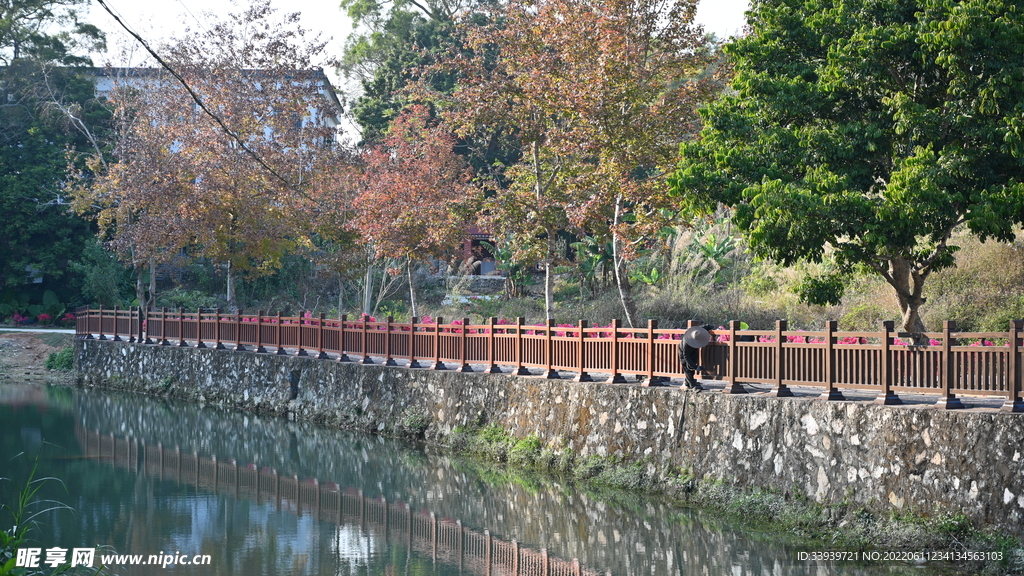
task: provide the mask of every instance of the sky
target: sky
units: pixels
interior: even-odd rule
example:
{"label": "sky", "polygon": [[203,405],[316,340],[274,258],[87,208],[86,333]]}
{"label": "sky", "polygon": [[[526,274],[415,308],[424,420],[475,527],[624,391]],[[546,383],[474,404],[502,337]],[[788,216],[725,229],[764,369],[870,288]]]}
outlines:
{"label": "sky", "polygon": [[[199,28],[206,12],[222,17],[233,12],[240,12],[241,8],[230,0],[105,0],[134,31],[153,44],[183,33],[187,27]],[[349,20],[339,7],[339,0],[272,0],[272,5],[282,12],[300,12],[303,27],[331,38],[328,49],[332,55],[339,55],[351,28]],[[140,63],[145,55],[98,3],[92,3],[89,10],[89,20],[108,33],[108,54],[92,55],[95,65],[131,65]],[[738,34],[744,23],[743,13],[749,4],[748,0],[702,0],[698,6],[697,20],[708,30],[722,38]]]}
{"label": "sky", "polygon": [[[244,0],[104,0],[126,24],[155,48],[163,41],[183,34],[187,28],[200,29],[211,13],[215,20],[221,20],[229,14],[241,12]],[[340,0],[271,0],[271,5],[281,13],[300,12],[301,25],[313,33],[320,33],[323,41],[330,38],[324,55],[340,56],[347,36],[351,30],[351,23],[339,6]],[[91,2],[87,19],[107,33],[108,51],[104,54],[92,54],[94,65],[132,66],[147,65],[147,54],[98,3]],[[699,0],[697,20],[720,38],[738,35],[744,23],[744,12],[749,5],[749,0]],[[352,94],[359,89],[338,76],[335,70],[325,68],[325,72],[342,92]],[[345,125],[345,133],[355,133],[356,127]]]}

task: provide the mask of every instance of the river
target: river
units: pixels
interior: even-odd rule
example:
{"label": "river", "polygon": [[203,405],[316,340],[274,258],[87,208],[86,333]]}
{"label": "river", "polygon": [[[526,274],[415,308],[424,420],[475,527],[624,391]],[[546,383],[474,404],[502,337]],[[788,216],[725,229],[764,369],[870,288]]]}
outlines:
{"label": "river", "polygon": [[31,535],[45,562],[47,548],[66,548],[69,561],[74,548],[96,549],[94,562],[109,554],[112,574],[265,575],[531,575],[544,576],[721,575],[740,576],[934,574],[950,572],[898,563],[822,562],[801,559],[801,553],[813,551],[776,535],[741,530],[700,511],[675,507],[659,499],[608,490],[597,491],[505,471],[406,442],[320,427],[312,424],[124,394],[56,386],[10,385],[0,388],[0,475],[16,482],[4,482],[1,496],[7,504],[36,461],[38,477],[51,477],[39,495],[68,505],[42,513]]}

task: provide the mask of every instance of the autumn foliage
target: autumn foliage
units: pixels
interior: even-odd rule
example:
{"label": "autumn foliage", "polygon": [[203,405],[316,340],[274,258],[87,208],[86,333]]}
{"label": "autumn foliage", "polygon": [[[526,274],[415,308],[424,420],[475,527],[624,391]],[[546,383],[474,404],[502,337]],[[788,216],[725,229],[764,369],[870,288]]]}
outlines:
{"label": "autumn foliage", "polygon": [[364,151],[362,172],[359,182],[359,192],[354,202],[355,214],[351,224],[379,256],[420,259],[441,258],[463,240],[474,195],[465,161],[454,152],[455,139],[448,129],[431,118],[428,110],[422,106],[413,106],[396,118],[383,142]]}
{"label": "autumn foliage", "polygon": [[112,245],[135,262],[151,258],[165,260],[187,246],[194,255],[225,263],[228,270],[228,301],[233,304],[232,271],[273,270],[284,253],[299,244],[315,216],[317,202],[312,184],[334,160],[334,128],[322,119],[337,115],[325,90],[326,76],[310,64],[325,44],[305,41],[295,13],[278,21],[268,3],[256,3],[233,19],[170,44],[165,58],[181,81],[162,69],[134,69],[121,79],[110,97],[115,109],[119,133],[113,150],[114,162],[78,196],[80,210],[96,209],[101,227],[113,235]]}

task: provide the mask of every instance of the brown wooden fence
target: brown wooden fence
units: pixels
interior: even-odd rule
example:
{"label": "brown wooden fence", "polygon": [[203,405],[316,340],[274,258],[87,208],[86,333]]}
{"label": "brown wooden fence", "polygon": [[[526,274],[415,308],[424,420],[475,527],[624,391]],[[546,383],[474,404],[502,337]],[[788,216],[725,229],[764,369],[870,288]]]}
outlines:
{"label": "brown wooden fence", "polygon": [[[625,328],[616,319],[608,326],[592,326],[581,320],[575,326],[525,325],[522,318],[503,324],[491,317],[486,324],[470,325],[468,318],[447,325],[438,317],[435,323],[376,321],[363,318],[287,317],[263,314],[149,310],[143,323],[137,310],[102,309],[78,311],[77,337],[118,340],[168,346],[189,346],[305,356],[348,362],[396,364],[395,359],[406,361],[408,367],[471,372],[474,365],[492,373],[504,366],[515,374],[530,374],[529,368],[539,369],[546,378],[561,378],[559,371],[575,373],[574,381],[593,381],[592,374],[605,374],[609,383],[625,383],[624,375],[643,376],[645,385],[683,375],[677,351],[684,329],[659,329],[656,320],[641,328]],[[726,328],[713,331],[713,342],[701,350],[702,377],[726,382],[724,393],[745,393],[742,383],[771,383],[774,396],[793,396],[790,386],[823,387],[822,399],[843,401],[842,389],[877,390],[876,404],[900,404],[899,393],[939,394],[938,406],[949,409],[963,407],[958,395],[1005,397],[1003,411],[1024,412],[1022,394],[1021,321],[1013,321],[1006,332],[958,332],[954,322],[945,322],[942,331],[911,335],[894,331],[892,322],[884,322],[879,331],[839,332],[830,320],[821,331],[790,331],[783,320],[772,330],[741,330],[735,320]]]}
{"label": "brown wooden fence", "polygon": [[508,541],[494,536],[487,530],[480,531],[467,528],[458,520],[439,516],[429,511],[413,511],[407,503],[389,501],[383,497],[366,497],[360,489],[344,487],[314,478],[304,479],[254,464],[239,464],[236,460],[205,456],[160,445],[152,446],[136,439],[123,438],[87,429],[79,424],[74,431],[86,457],[104,460],[115,466],[163,480],[170,480],[261,502],[274,502],[277,509],[299,514],[310,513],[319,521],[329,521],[341,525],[356,525],[375,532],[393,542],[404,542],[408,548],[474,574],[493,576],[602,576],[599,572],[583,567],[577,559],[568,560],[549,555],[547,550],[522,546],[515,540]]}

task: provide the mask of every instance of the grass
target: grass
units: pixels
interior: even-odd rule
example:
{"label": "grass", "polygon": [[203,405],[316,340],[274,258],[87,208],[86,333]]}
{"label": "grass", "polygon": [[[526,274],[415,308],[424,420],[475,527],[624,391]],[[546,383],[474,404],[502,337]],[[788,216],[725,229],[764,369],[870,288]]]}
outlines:
{"label": "grass", "polygon": [[[69,562],[51,569],[41,561],[46,558],[40,558],[40,568],[17,567],[17,550],[31,544],[30,535],[34,528],[38,526],[39,518],[55,510],[73,510],[66,505],[57,501],[40,499],[37,494],[48,482],[62,482],[58,479],[50,477],[37,478],[38,460],[34,460],[28,476],[23,483],[17,484],[12,478],[0,477],[0,482],[15,484],[14,502],[0,502],[0,522],[10,527],[0,532],[0,576],[37,576],[63,574],[74,574],[97,575],[104,571],[103,567],[71,567]],[[28,457],[21,453],[18,457]]]}

